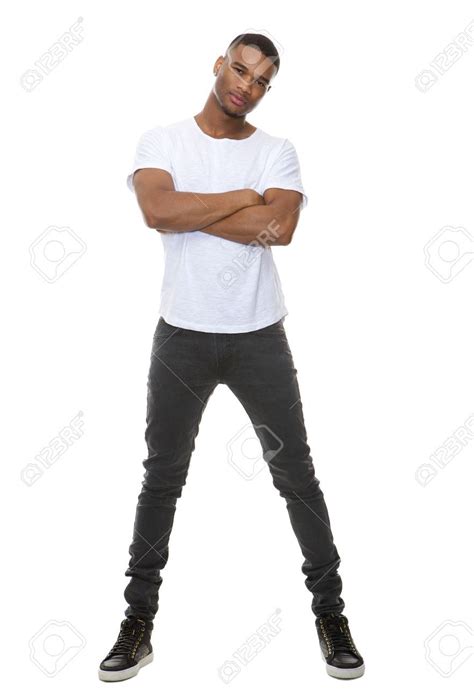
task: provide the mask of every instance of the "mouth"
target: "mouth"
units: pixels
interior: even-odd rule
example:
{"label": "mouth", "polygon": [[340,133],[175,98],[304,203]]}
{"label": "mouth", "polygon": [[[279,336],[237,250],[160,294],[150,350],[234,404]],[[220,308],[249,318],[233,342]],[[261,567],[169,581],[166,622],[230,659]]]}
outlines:
{"label": "mouth", "polygon": [[238,106],[243,106],[247,104],[247,100],[244,99],[232,92],[229,92],[230,98],[233,103]]}

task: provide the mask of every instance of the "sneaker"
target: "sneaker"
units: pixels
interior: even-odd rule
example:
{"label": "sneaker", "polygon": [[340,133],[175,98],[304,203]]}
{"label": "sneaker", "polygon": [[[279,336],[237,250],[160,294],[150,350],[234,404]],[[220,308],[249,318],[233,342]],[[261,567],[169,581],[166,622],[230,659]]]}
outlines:
{"label": "sneaker", "polygon": [[336,678],[347,679],[357,678],[364,674],[365,667],[363,658],[357,649],[351,636],[346,616],[339,612],[328,612],[316,617],[316,624],[322,656],[326,663],[326,670],[329,675]]}
{"label": "sneaker", "polygon": [[101,663],[99,669],[99,679],[106,681],[119,681],[130,678],[136,675],[141,667],[153,661],[153,649],[151,643],[151,634],[154,622],[134,617],[127,617],[121,623],[119,635],[113,647]]}

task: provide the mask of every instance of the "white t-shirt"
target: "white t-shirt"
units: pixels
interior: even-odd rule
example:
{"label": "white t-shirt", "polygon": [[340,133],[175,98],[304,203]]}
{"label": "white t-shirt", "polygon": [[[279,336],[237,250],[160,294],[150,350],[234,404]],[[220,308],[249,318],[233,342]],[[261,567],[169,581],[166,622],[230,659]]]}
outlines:
{"label": "white t-shirt", "polygon": [[[233,333],[257,330],[274,323],[288,314],[280,281],[270,246],[239,243],[200,231],[160,234],[164,245],[165,261],[159,312],[168,323],[183,328],[208,332]],[[287,139],[271,136],[259,128],[246,139],[215,138],[204,133],[193,116],[167,126],[157,126],[144,132],[138,142],[134,162],[127,179],[127,185],[133,192],[133,174],[139,168],[161,168],[171,173],[176,191],[215,193],[251,187],[262,195],[266,189],[275,187],[296,190],[303,194],[302,208],[307,205],[307,197],[302,184],[297,153],[292,143]]]}

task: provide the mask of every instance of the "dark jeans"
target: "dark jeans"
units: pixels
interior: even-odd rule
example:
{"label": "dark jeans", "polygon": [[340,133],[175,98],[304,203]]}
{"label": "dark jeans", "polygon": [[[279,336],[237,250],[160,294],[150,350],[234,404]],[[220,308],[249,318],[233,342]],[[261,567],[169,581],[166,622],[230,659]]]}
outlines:
{"label": "dark jeans", "polygon": [[[128,604],[124,615],[153,619],[158,609],[158,593],[163,580],[160,573],[168,561],[168,545],[178,498],[186,481],[190,461],[203,412],[209,398],[219,383],[227,385],[241,403],[252,423],[252,433],[257,435],[275,487],[286,501],[288,514],[304,558],[302,566],[306,585],[313,595],[311,608],[316,616],[329,610],[342,611],[345,604],[341,597],[342,581],[337,570],[340,560],[333,538],[323,493],[316,478],[304,423],[301,400],[295,367],[282,320],[259,330],[240,333],[210,333],[174,327],[160,317],[153,339],[148,385],[146,427],[145,436],[149,456],[143,461],[145,473],[137,505],[133,536],[129,551],[131,558],[125,575],[131,578],[123,593]],[[244,477],[251,478],[245,459],[239,461],[237,448],[236,468]]]}

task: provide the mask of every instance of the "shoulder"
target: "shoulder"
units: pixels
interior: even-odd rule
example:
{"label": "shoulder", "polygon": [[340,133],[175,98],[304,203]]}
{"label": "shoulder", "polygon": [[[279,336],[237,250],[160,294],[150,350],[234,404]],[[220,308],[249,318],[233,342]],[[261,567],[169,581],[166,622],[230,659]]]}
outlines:
{"label": "shoulder", "polygon": [[261,129],[260,130],[262,138],[261,141],[262,145],[266,146],[273,156],[277,159],[281,157],[293,157],[297,155],[294,143],[288,137],[271,135]]}
{"label": "shoulder", "polygon": [[147,128],[141,132],[138,140],[139,144],[139,147],[145,147],[162,146],[166,138],[165,128],[160,125],[154,125],[154,126]]}
{"label": "shoulder", "polygon": [[158,124],[144,131],[141,138],[146,141],[155,144],[172,151],[175,145],[188,133],[192,133],[192,126],[189,119],[183,119],[181,120],[166,124]]}
{"label": "shoulder", "polygon": [[286,139],[283,137],[273,135],[260,128],[259,129],[261,140],[261,142],[268,146],[270,148],[276,150],[280,149],[283,145]]}
{"label": "shoulder", "polygon": [[171,139],[175,135],[180,133],[188,127],[187,118],[179,121],[164,125],[162,124],[157,124],[144,130],[141,137],[146,137],[152,139]]}
{"label": "shoulder", "polygon": [[192,132],[192,124],[190,118],[186,118],[164,125],[156,126],[155,128],[160,136],[161,137],[167,139],[171,142],[176,138],[180,138],[184,134],[188,132]]}

